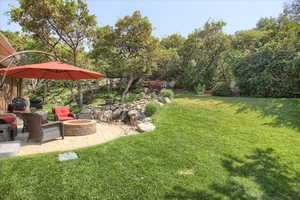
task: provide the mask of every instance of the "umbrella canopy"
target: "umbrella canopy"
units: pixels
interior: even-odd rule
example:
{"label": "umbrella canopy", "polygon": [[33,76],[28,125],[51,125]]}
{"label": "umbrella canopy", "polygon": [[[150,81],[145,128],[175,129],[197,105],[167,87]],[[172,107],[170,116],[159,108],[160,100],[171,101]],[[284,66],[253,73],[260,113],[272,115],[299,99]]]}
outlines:
{"label": "umbrella canopy", "polygon": [[29,78],[41,79],[64,80],[71,80],[92,79],[96,79],[106,77],[102,74],[98,73],[87,70],[68,64],[60,62],[46,62],[48,63],[29,64],[31,65],[16,66],[8,68],[0,69],[0,74],[5,74],[6,72],[6,76],[17,78]]}

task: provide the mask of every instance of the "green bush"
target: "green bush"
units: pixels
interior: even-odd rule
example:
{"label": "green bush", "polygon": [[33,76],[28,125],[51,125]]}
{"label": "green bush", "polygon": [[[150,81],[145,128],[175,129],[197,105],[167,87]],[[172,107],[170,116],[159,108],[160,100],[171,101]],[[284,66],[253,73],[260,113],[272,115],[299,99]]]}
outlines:
{"label": "green bush", "polygon": [[194,88],[195,92],[205,92],[206,89],[204,88],[206,88],[205,85],[201,84],[199,84]]}
{"label": "green bush", "polygon": [[129,93],[126,99],[126,103],[130,103],[136,101],[145,97],[145,93],[143,92],[139,92],[141,93]]}
{"label": "green bush", "polygon": [[160,96],[163,97],[167,97],[171,99],[175,98],[174,97],[174,94],[172,90],[168,89],[162,89],[160,93]]}
{"label": "green bush", "polygon": [[242,96],[267,97],[288,97],[295,91],[300,91],[300,68],[295,66],[299,66],[300,61],[300,57],[295,51],[286,49],[284,46],[279,48],[275,45],[278,43],[271,43],[270,46],[265,46],[255,53],[248,55],[238,61],[233,67],[233,73],[237,81],[238,86]]}
{"label": "green bush", "polygon": [[145,115],[149,117],[150,116],[151,116],[155,113],[156,113],[160,106],[158,102],[152,101],[150,101],[150,102],[146,104],[145,109]]}
{"label": "green bush", "polygon": [[228,83],[224,82],[219,82],[221,83],[217,83],[213,89],[212,91],[212,95],[215,96],[232,96],[232,92]]}

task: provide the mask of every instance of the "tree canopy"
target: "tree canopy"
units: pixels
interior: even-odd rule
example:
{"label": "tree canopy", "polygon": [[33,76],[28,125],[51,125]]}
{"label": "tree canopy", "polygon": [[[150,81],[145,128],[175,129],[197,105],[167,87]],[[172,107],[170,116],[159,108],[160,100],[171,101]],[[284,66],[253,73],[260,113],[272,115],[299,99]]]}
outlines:
{"label": "tree canopy", "polygon": [[[265,17],[260,19],[254,28],[247,30],[240,30],[233,34],[225,34],[223,30],[226,23],[222,21],[209,20],[201,27],[194,30],[186,37],[176,33],[160,38],[155,38],[152,34],[153,27],[149,19],[137,11],[116,21],[113,26],[97,26],[95,16],[89,14],[86,2],[82,0],[51,0],[47,1],[19,0],[20,6],[12,9],[9,13],[12,21],[20,24],[23,30],[21,33],[3,32],[14,44],[17,49],[30,49],[35,48],[49,51],[77,65],[84,63],[93,66],[94,70],[104,73],[109,77],[118,77],[123,78],[127,86],[123,88],[122,101],[134,83],[146,78],[164,80],[176,82],[177,87],[192,90],[199,88],[213,89],[220,86],[227,89],[232,82],[236,83],[239,95],[267,97],[286,97],[300,91],[300,23],[299,16],[300,0],[294,0],[286,3],[279,17]],[[38,60],[42,58],[34,57]]]}
{"label": "tree canopy", "polygon": [[152,36],[152,26],[147,17],[142,17],[139,11],[135,11],[131,16],[126,16],[116,22],[115,26],[112,27],[108,26],[102,27],[98,29],[96,39],[93,45],[92,57],[97,61],[103,62],[103,60],[114,69],[109,69],[109,72],[119,76],[128,78],[128,83],[122,95],[123,102],[126,94],[130,88],[133,81],[142,77],[145,75],[149,74],[157,68],[157,63],[158,55],[160,52],[158,49],[160,41]]}
{"label": "tree canopy", "polygon": [[[64,58],[75,65],[79,65],[79,56],[83,51],[86,44],[93,35],[95,30],[96,24],[95,15],[90,15],[85,1],[81,0],[44,0],[40,1],[30,0],[19,0],[20,6],[12,8],[9,13],[12,21],[18,23],[22,27],[23,31],[30,33],[38,40],[44,44],[46,48],[60,58]],[[78,88],[80,95],[80,99],[79,103],[82,107],[82,96],[80,83],[78,81]],[[73,87],[71,84],[71,91]]]}

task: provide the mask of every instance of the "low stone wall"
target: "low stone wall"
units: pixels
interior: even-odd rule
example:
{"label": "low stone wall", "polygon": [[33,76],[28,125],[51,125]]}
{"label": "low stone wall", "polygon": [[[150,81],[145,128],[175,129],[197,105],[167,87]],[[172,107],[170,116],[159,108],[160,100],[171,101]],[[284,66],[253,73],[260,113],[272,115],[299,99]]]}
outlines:
{"label": "low stone wall", "polygon": [[99,106],[87,108],[82,110],[78,116],[79,119],[93,119],[104,122],[120,122],[127,123],[131,125],[135,126],[140,123],[149,121],[149,117],[147,119],[144,113],[146,104],[150,101],[156,101],[161,105],[171,102],[169,98],[162,98],[156,94],[154,93],[149,94],[151,95],[146,95],[145,97],[134,102],[129,104],[116,104]]}
{"label": "low stone wall", "polygon": [[81,112],[78,116],[82,119],[94,119],[105,122],[122,122],[129,123],[133,125],[139,121],[143,121],[146,117],[144,113],[145,106],[149,101],[155,99],[150,96],[149,96],[144,97],[144,98],[129,104],[118,104],[106,105],[95,107],[88,108],[81,111]]}

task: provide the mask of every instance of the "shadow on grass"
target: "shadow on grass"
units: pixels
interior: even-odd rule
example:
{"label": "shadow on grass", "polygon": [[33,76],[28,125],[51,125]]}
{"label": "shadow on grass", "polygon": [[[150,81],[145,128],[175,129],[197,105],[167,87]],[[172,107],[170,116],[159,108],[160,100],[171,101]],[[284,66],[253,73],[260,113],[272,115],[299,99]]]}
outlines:
{"label": "shadow on grass", "polygon": [[229,173],[229,177],[225,184],[214,183],[209,186],[207,190],[191,191],[179,186],[174,187],[172,193],[166,195],[165,199],[183,199],[200,200],[204,199],[215,200],[225,199],[240,200],[300,200],[300,174],[289,169],[287,166],[283,165],[279,162],[279,158],[273,155],[273,149],[262,150],[257,148],[253,154],[245,156],[243,159],[231,156],[227,156],[222,162],[223,166]]}
{"label": "shadow on grass", "polygon": [[238,105],[240,108],[235,113],[241,113],[245,112],[249,110],[259,112],[262,117],[272,117],[274,118],[273,122],[265,124],[274,127],[285,126],[291,128],[295,130],[300,131],[300,99],[284,98],[274,99],[276,98],[255,98],[233,97],[219,97],[205,96],[186,94],[177,94],[176,96],[177,98],[200,99],[204,100],[213,99],[220,101],[227,104]]}

